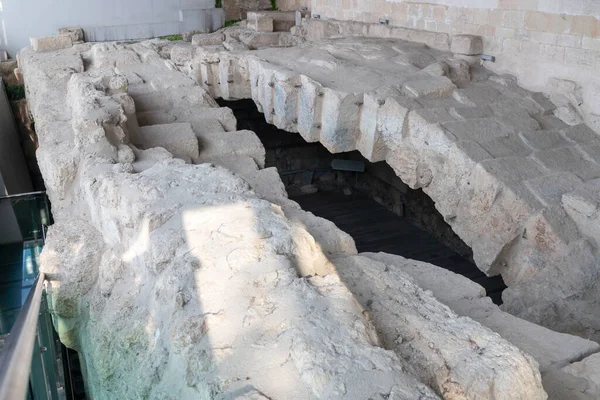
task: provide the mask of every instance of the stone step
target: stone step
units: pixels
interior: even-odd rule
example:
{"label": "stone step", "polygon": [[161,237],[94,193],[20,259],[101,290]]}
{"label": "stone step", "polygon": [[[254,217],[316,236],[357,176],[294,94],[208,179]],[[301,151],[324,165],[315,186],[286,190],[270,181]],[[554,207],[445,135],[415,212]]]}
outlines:
{"label": "stone step", "polygon": [[194,131],[197,135],[213,132],[222,132],[234,130],[237,123],[229,109],[224,110],[216,108],[208,108],[204,109],[198,109],[198,113],[178,115],[165,111],[152,111],[137,113],[137,118],[140,126],[147,126],[165,124],[186,122],[191,124]]}
{"label": "stone step", "polygon": [[140,127],[135,145],[142,149],[149,149],[155,147],[163,147],[175,156],[189,162],[193,159],[197,159],[199,155],[199,151],[198,140],[190,123],[173,123],[171,124],[155,125]]}
{"label": "stone step", "polygon": [[159,110],[166,111],[177,109],[183,110],[187,109],[191,111],[201,107],[218,107],[218,104],[199,86],[188,87],[138,93],[130,91],[129,93],[134,100],[137,112],[155,111]]}
{"label": "stone step", "polygon": [[194,80],[175,69],[173,65],[163,61],[163,64],[136,64],[123,66],[116,68],[116,72],[123,75],[126,75],[134,73],[142,79],[144,83],[148,84],[156,91],[196,86],[196,82]]}
{"label": "stone step", "polygon": [[197,135],[200,148],[199,155],[193,157],[194,163],[202,163],[206,160],[212,160],[226,157],[239,156],[247,156],[252,158],[260,168],[264,168],[265,162],[265,151],[264,147],[254,132],[247,130],[230,132],[207,132]]}

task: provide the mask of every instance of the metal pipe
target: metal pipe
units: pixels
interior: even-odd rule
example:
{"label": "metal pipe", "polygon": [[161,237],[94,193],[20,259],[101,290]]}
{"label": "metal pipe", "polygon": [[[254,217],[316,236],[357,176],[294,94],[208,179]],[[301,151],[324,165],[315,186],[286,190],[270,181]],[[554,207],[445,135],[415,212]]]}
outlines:
{"label": "metal pipe", "polygon": [[0,200],[8,199],[12,199],[26,197],[41,195],[46,194],[46,192],[44,191],[39,191],[37,192],[33,192],[17,194],[10,195],[0,196]]}
{"label": "metal pipe", "polygon": [[37,328],[45,277],[43,273],[40,273],[37,278],[15,323],[6,341],[0,360],[0,400],[20,400],[26,398],[30,376],[33,351],[35,340],[38,330]]}

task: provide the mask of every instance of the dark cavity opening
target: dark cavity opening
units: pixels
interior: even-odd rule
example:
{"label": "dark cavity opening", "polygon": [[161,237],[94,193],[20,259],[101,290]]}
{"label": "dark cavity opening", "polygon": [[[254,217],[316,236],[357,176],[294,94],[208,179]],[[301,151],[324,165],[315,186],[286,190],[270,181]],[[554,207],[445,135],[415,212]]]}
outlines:
{"label": "dark cavity opening", "polygon": [[[238,122],[238,130],[248,129],[255,132],[266,148],[266,167],[276,167],[291,199],[299,203],[303,209],[331,221],[354,238],[359,252],[385,252],[433,264],[464,276],[484,287],[489,297],[497,304],[501,304],[501,293],[506,287],[501,277],[487,277],[473,262],[471,248],[458,237],[435,208],[435,203],[423,191],[409,188],[385,162],[369,163],[358,151],[333,154],[319,143],[307,143],[299,134],[286,132],[267,123],[252,100],[229,101],[217,100],[220,106],[231,108]],[[332,168],[332,160],[348,160],[364,162],[365,172],[338,171]]]}

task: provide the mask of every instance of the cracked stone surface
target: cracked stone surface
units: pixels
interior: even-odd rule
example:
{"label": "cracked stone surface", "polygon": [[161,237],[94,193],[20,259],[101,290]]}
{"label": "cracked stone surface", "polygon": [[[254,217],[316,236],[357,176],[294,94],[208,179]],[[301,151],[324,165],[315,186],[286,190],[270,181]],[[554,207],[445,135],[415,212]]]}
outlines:
{"label": "cracked stone surface", "polygon": [[[261,169],[265,154],[248,130],[240,132],[246,152],[218,136],[233,137],[237,127],[230,110],[220,109],[208,94],[168,59],[174,44],[155,40],[133,44],[78,44],[68,49],[41,54],[25,48],[20,56],[30,106],[41,139],[38,154],[56,222],[50,229],[40,268],[48,275],[49,305],[62,342],[80,352],[87,386],[93,398],[213,399],[253,398],[262,399],[468,399],[546,399],[537,360],[469,317],[460,317],[418,286],[406,272],[395,271],[389,287],[380,273],[386,264],[358,256],[352,239],[330,222],[305,212],[288,197],[275,168]],[[340,104],[361,106],[362,95],[323,94],[332,109]],[[348,109],[329,120],[332,143],[341,135],[334,129],[337,123],[346,123],[347,134],[353,127],[347,123]],[[403,328],[402,344],[390,344],[390,329]],[[367,300],[364,274],[372,275],[373,297]],[[289,104],[277,105],[277,113],[294,110],[291,96]],[[443,146],[438,130],[423,132]],[[387,130],[393,132],[394,121],[388,113]],[[403,106],[402,100],[391,104],[390,112]],[[386,320],[386,310],[396,317]],[[192,133],[199,141],[191,145]]]}
{"label": "cracked stone surface", "polygon": [[252,98],[267,121],[284,130],[298,133],[309,142],[320,141],[331,153],[359,150],[371,162],[386,161],[403,181],[413,188],[422,188],[435,202],[437,208],[458,235],[472,248],[477,266],[488,275],[502,275],[509,288],[503,293],[504,311],[549,328],[590,338],[600,339],[600,313],[597,303],[600,298],[600,268],[598,220],[598,181],[600,174],[597,153],[600,137],[584,124],[570,126],[552,114],[556,106],[543,94],[529,92],[517,86],[513,77],[496,75],[456,59],[449,53],[402,40],[361,37],[352,37],[301,44],[295,47],[246,51],[199,51],[187,63],[189,73],[213,96],[231,99]]}

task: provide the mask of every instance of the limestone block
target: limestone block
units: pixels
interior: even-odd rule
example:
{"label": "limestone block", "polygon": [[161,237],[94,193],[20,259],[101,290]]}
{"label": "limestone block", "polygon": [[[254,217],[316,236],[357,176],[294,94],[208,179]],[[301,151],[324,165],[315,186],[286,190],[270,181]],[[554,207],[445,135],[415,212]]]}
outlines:
{"label": "limestone block", "polygon": [[577,187],[576,189],[562,196],[562,203],[566,211],[575,222],[582,233],[589,237],[593,238],[600,245],[600,179],[595,179]]}
{"label": "limestone block", "polygon": [[187,160],[197,158],[199,153],[198,146],[198,140],[189,123],[174,123],[172,124],[156,125],[140,127],[137,138],[136,146],[145,149],[156,147],[163,147],[177,157]]}
{"label": "limestone block", "polygon": [[[427,188],[431,183],[434,177],[442,166],[441,158],[430,160],[430,156],[424,157],[422,153],[414,151],[414,148],[408,146],[389,151],[385,161],[392,167],[397,176],[410,187],[414,189]],[[434,150],[430,150],[429,153],[438,153]],[[428,151],[423,151],[423,153],[428,153]],[[440,129],[441,134],[444,131]]]}
{"label": "limestone block", "polygon": [[281,47],[289,47],[298,46],[304,43],[305,43],[305,39],[297,37],[288,32],[277,32],[279,33],[279,37],[278,46]]}
{"label": "limestone block", "polygon": [[573,126],[562,129],[561,132],[565,137],[574,142],[578,144],[596,144],[600,143],[600,135],[599,135],[585,124],[580,124]]}
{"label": "limestone block", "polygon": [[483,141],[479,143],[489,154],[496,158],[515,156],[526,157],[533,151],[516,135],[512,135],[507,137],[499,137]]}
{"label": "limestone block", "polygon": [[[207,158],[203,160],[203,162],[210,163],[220,166],[229,170],[236,175],[241,177],[245,179],[246,176],[251,176],[258,171],[258,167],[256,163],[252,157],[246,156],[227,156],[211,159]],[[252,187],[252,182],[247,182],[251,185]]]}
{"label": "limestone block", "polygon": [[[116,68],[117,73],[127,76],[133,72],[142,78],[146,84],[149,84],[150,88],[156,91],[171,89],[188,88],[192,88],[196,86],[196,84],[193,79],[176,70],[172,70],[166,62],[162,64],[156,63],[151,64],[133,65],[124,66]],[[132,95],[136,92],[130,91]]]}
{"label": "limestone block", "polygon": [[92,288],[98,277],[98,267],[103,251],[103,243],[98,232],[88,222],[73,218],[70,222],[57,222],[49,228],[50,234],[45,245],[45,249],[40,260],[42,271],[50,277],[52,281],[49,288],[52,313],[59,317],[71,318],[79,316],[79,310],[76,306],[79,298],[83,296]]}
{"label": "limestone block", "polygon": [[[387,98],[378,111],[376,127],[380,132],[386,147],[391,150],[395,150],[402,145],[405,123],[407,117],[410,110],[414,108],[419,108],[419,104],[403,96]],[[378,159],[375,156],[381,153],[373,151],[374,159]],[[374,149],[379,149],[374,145]]]}
{"label": "limestone block", "polygon": [[428,144],[427,150],[434,150],[442,154],[447,153],[456,137],[450,132],[442,127],[439,122],[450,120],[454,121],[454,118],[447,113],[444,109],[427,109],[423,108],[414,110],[408,114],[408,134],[419,144]]}
{"label": "limestone block", "polygon": [[527,186],[538,198],[541,201],[548,206],[561,204],[563,194],[571,192],[580,186],[582,181],[575,174],[568,172],[562,172],[526,181]]}
{"label": "limestone block", "polygon": [[199,156],[194,158],[195,162],[201,162],[205,159],[215,159],[224,157],[239,156],[251,156],[260,168],[264,168],[265,162],[265,150],[262,144],[254,132],[246,130],[231,132],[222,132],[204,133],[199,135],[200,149]]}
{"label": "limestone block", "polygon": [[406,40],[425,44],[433,48],[441,50],[448,51],[450,47],[449,39],[449,35],[445,33],[434,32],[420,29],[413,29],[401,27],[383,26],[379,24],[364,24],[367,25],[368,35],[378,36],[383,32],[385,37]]}
{"label": "limestone block", "polygon": [[321,84],[305,75],[300,75],[300,81],[301,87],[299,95],[298,106],[298,116],[297,129],[303,139],[310,143],[319,141],[320,136],[323,101],[323,89]]}
{"label": "limestone block", "polygon": [[441,123],[445,128],[460,140],[471,140],[480,143],[497,138],[508,137],[513,131],[495,120],[488,118],[484,118],[480,119],[476,119],[463,121],[453,121]]}
{"label": "limestone block", "polygon": [[80,27],[66,27],[68,28],[63,28],[59,29],[59,35],[65,35],[70,37],[73,43],[79,42],[83,42],[84,40],[84,32],[82,28]]}
{"label": "limestone block", "polygon": [[598,398],[600,395],[600,354],[594,354],[578,362],[571,364],[561,369],[564,371],[576,377],[584,379],[588,385],[585,390],[585,394]]}
{"label": "limestone block", "polygon": [[204,31],[198,30],[192,30],[184,31],[182,34],[182,40],[189,43],[190,42],[192,42],[193,36],[200,34],[206,34],[211,32],[208,29]]}
{"label": "limestone block", "polygon": [[364,103],[361,111],[360,122],[360,134],[357,140],[357,148],[365,158],[372,162],[376,162],[385,160],[387,154],[387,150],[384,139],[377,125],[379,111],[381,106],[382,100],[378,99],[376,95],[369,94],[365,94],[364,99]]}
{"label": "limestone block", "polygon": [[194,56],[195,52],[195,47],[192,45],[179,43],[174,45],[171,49],[170,55],[170,59],[177,65],[181,66],[188,62],[191,62]]}
{"label": "limestone block", "polygon": [[224,130],[228,132],[235,131],[237,130],[237,121],[231,109],[227,107],[211,108],[213,107],[197,107],[192,109],[192,113],[187,112],[190,110],[184,110],[183,114],[178,114],[178,120],[185,122],[190,122],[195,130],[198,128],[198,133],[202,133],[206,131],[206,127],[212,126],[212,123],[207,122],[207,126],[199,126],[196,124],[203,124],[208,120],[218,120],[223,129],[218,129],[218,131]]}
{"label": "limestone block", "polygon": [[219,120],[215,118],[200,118],[193,116],[194,117],[182,118],[179,119],[180,122],[189,122],[191,125],[193,130],[198,137],[205,133],[215,133],[226,132]]}
{"label": "limestone block", "polygon": [[[540,130],[540,125],[537,120],[531,117],[527,105],[518,100],[501,100],[488,104],[499,121],[519,132],[525,132]],[[486,99],[476,98],[472,98],[476,101],[488,102]],[[495,94],[492,92],[490,97],[486,97],[492,99]],[[532,111],[537,114],[538,110]]]}
{"label": "limestone block", "polygon": [[[485,290],[482,286],[467,278],[443,268],[424,262],[408,259],[398,255],[389,254],[384,252],[374,253],[367,252],[360,255],[380,262],[405,273],[411,277],[420,288],[427,291],[431,291],[438,300],[453,309],[456,303],[463,298],[474,299],[482,298],[486,296]],[[451,286],[454,290],[446,290]]]}
{"label": "limestone block", "polygon": [[452,94],[454,98],[464,105],[471,107],[479,107],[500,101],[502,98],[499,91],[488,85],[482,84],[474,84],[467,88],[455,90]]}
{"label": "limestone block", "polygon": [[273,17],[269,15],[265,15],[264,13],[256,12],[248,12],[248,23],[247,27],[257,32],[274,32],[274,22]]}
{"label": "limestone block", "polygon": [[138,112],[136,115],[140,127],[141,126],[156,125],[167,124],[172,123],[177,121],[177,116],[173,115],[165,110],[159,110],[155,111]]}
{"label": "limestone block", "polygon": [[505,183],[516,182],[521,182],[526,180],[540,177],[546,174],[544,170],[534,161],[530,159],[514,156],[509,156],[507,157],[499,158],[492,160],[486,160],[481,163],[481,167],[489,173],[495,178]]}
{"label": "limestone block", "polygon": [[550,399],[555,399],[560,400],[564,399],[575,400],[594,400],[598,398],[595,388],[595,385],[591,384],[584,378],[575,376],[560,369],[555,369],[545,373],[543,376],[543,385],[547,393],[552,393]]}
{"label": "limestone block", "polygon": [[454,57],[446,59],[445,58],[445,62],[448,66],[448,76],[452,81],[454,83],[459,86],[464,86],[471,82],[471,68],[469,62],[466,61],[458,57]]}
{"label": "limestone block", "polygon": [[189,110],[209,106],[217,107],[216,102],[207,94],[205,90],[197,86],[193,86],[174,89],[163,90],[154,92],[146,92],[142,94],[134,94],[130,93],[134,100],[136,109],[139,112],[162,110],[171,110],[180,108]]}
{"label": "limestone block", "polygon": [[288,70],[278,69],[273,75],[273,104],[271,112],[273,113],[272,120],[274,125],[279,128],[291,132],[297,131],[298,111],[298,105],[300,86],[300,76]]}
{"label": "limestone block", "polygon": [[600,164],[600,142],[596,143],[598,144],[590,144],[582,145],[580,146],[580,150],[591,160],[597,163],[598,164]]}
{"label": "limestone block", "polygon": [[285,206],[284,210],[286,217],[294,222],[300,223],[314,238],[318,245],[329,259],[333,259],[341,256],[354,255],[358,254],[353,238],[348,234],[339,229],[335,224],[330,221],[319,217],[309,212],[293,207]]}
{"label": "limestone block", "polygon": [[471,55],[478,55],[483,53],[483,41],[481,36],[471,35],[459,35],[452,35],[451,51],[456,54]]}
{"label": "limestone block", "polygon": [[363,102],[363,94],[345,93],[327,88],[323,88],[323,101],[320,142],[332,153],[351,151],[356,149],[356,141],[358,136],[360,112]]}
{"label": "limestone block", "polygon": [[561,130],[569,127],[568,125],[554,115],[538,115],[536,117],[542,129],[553,130]]}
{"label": "limestone block", "polygon": [[539,92],[535,92],[537,93],[532,93],[530,97],[540,110],[542,114],[547,115],[551,114],[556,108],[555,104],[545,95]]}
{"label": "limestone block", "polygon": [[527,145],[535,150],[543,150],[552,148],[556,148],[566,146],[570,144],[559,132],[555,131],[542,130],[542,131],[521,132],[520,136],[524,141]]}
{"label": "limestone block", "polygon": [[452,108],[449,113],[454,116],[458,119],[469,119],[488,118],[493,116],[493,111],[488,105],[483,107],[460,107]]}
{"label": "limestone block", "polygon": [[46,37],[30,38],[31,44],[35,52],[45,52],[54,51],[58,50],[72,47],[72,40],[70,36],[50,36]]}
{"label": "limestone block", "polygon": [[583,155],[578,151],[575,146],[536,151],[533,156],[545,167],[554,172],[568,171],[573,173],[585,181],[591,179],[600,178],[600,166],[585,159]]}
{"label": "limestone block", "polygon": [[280,38],[280,33],[276,32],[255,32],[250,30],[243,32],[240,36],[240,41],[248,47],[253,50],[266,48],[273,47],[278,47]]}
{"label": "limestone block", "polygon": [[68,190],[76,175],[79,162],[79,155],[70,143],[65,141],[60,143],[51,145],[49,144],[37,150],[36,156],[45,184],[50,190],[50,197],[58,200],[62,200],[66,198]]}
{"label": "limestone block", "polygon": [[[247,66],[237,55],[221,53],[220,57],[219,66],[219,81],[223,98],[232,100],[239,99],[251,98],[250,78]],[[244,51],[247,50],[247,46],[236,40],[239,45],[244,47]]]}
{"label": "limestone block", "polygon": [[223,45],[228,51],[232,52],[236,52],[245,51],[249,50],[248,46],[247,46],[243,43],[241,41],[230,38],[223,42]]}
{"label": "limestone block", "polygon": [[[448,185],[442,185],[432,194],[451,193],[450,199],[459,199],[455,207],[448,210],[449,215],[457,221],[472,221],[469,226],[454,222],[453,227],[466,243],[472,246],[476,265],[489,275],[499,274],[504,264],[499,258],[500,253],[523,233],[523,222],[528,219],[534,210],[543,206],[525,187],[521,181],[544,175],[542,167],[532,160],[519,157],[505,157],[507,158],[485,160],[458,175],[457,179],[451,179],[450,183],[460,183],[458,194],[453,194],[457,190]],[[435,179],[432,186],[438,187]],[[487,240],[480,240],[484,235]],[[493,236],[487,233],[494,232]],[[479,188],[473,191],[473,187]]]}
{"label": "limestone block", "polygon": [[491,397],[501,399],[546,399],[536,361],[489,330],[468,318],[460,317],[438,301],[429,293],[423,291],[403,271],[388,268],[385,264],[377,262],[365,257],[355,256],[334,259],[338,273],[368,313],[381,336],[385,347],[394,350],[405,363],[405,367],[436,390],[444,398],[484,398]]}
{"label": "limestone block", "polygon": [[251,86],[251,94],[253,99],[257,106],[257,109],[265,115],[265,119],[268,123],[272,122],[273,89],[274,85],[273,78],[273,70],[268,64],[257,58],[250,58],[248,61],[248,67]]}
{"label": "limestone block", "polygon": [[223,33],[217,32],[216,33],[204,34],[199,34],[193,35],[191,42],[193,46],[212,46],[221,45],[225,41],[225,37]]}
{"label": "limestone block", "polygon": [[220,75],[219,64],[217,60],[208,60],[200,63],[199,68],[200,75],[198,76],[199,80],[203,87],[212,97],[216,98],[222,96],[221,89],[223,85],[220,84]]}
{"label": "limestone block", "polygon": [[420,79],[408,81],[404,85],[404,89],[408,95],[419,98],[422,97],[446,97],[452,93],[456,87],[449,78],[442,76],[432,77],[425,79]]}
{"label": "limestone block", "polygon": [[136,159],[133,165],[135,172],[142,172],[153,167],[158,163],[162,161],[169,160],[173,159],[173,154],[161,147],[157,147],[151,148],[144,150],[138,149],[134,147],[133,150]]}
{"label": "limestone block", "polygon": [[[485,290],[478,284],[464,277],[437,266],[385,253],[361,253],[360,255],[376,260],[385,264],[391,269],[395,269],[410,275],[421,288],[432,292],[435,297],[459,315],[469,317],[498,334],[524,352],[534,357],[539,364],[542,371],[562,366],[593,352],[600,350],[600,344],[579,337],[556,332],[513,316],[500,310],[489,298],[485,297]],[[448,291],[447,287],[454,287],[453,291]]]}
{"label": "limestone block", "polygon": [[259,171],[256,167],[242,171],[236,170],[237,174],[243,178],[257,194],[266,200],[281,207],[285,206],[288,208],[301,208],[294,202],[289,200],[287,192],[283,183],[278,173],[277,169],[272,167],[260,170]]}

